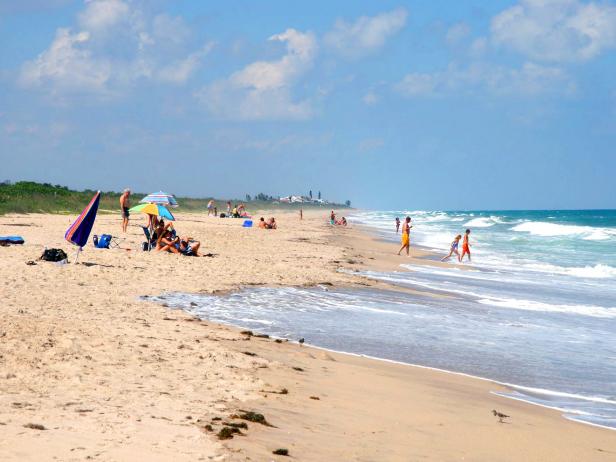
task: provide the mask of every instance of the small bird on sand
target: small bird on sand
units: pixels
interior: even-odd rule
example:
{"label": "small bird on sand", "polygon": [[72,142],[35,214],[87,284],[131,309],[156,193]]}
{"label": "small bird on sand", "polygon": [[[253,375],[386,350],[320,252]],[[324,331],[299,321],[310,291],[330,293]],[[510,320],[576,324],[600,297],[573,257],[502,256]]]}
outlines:
{"label": "small bird on sand", "polygon": [[304,344],[305,340],[304,338],[300,338],[299,341],[300,346]]}
{"label": "small bird on sand", "polygon": [[495,417],[498,417],[499,421],[499,423],[505,423],[503,419],[510,418],[510,416],[504,414],[493,409],[492,412]]}

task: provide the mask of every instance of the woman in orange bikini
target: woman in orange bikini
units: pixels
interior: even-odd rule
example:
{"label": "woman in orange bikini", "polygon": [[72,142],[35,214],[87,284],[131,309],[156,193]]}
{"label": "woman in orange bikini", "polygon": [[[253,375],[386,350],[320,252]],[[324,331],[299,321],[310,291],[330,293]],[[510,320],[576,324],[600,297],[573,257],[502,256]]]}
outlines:
{"label": "woman in orange bikini", "polygon": [[466,253],[468,255],[468,259],[469,263],[471,260],[471,256],[469,240],[469,236],[471,232],[471,230],[467,228],[463,239],[462,248],[462,252],[460,255],[459,260],[461,263]]}

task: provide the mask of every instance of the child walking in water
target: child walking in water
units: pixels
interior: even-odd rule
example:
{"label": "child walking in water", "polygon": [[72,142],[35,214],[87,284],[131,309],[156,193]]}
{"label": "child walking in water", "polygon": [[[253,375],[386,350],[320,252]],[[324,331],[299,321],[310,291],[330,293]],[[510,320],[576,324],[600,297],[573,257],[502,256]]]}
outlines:
{"label": "child walking in water", "polygon": [[463,262],[462,261],[465,255],[468,255],[468,261],[471,262],[471,256],[469,240],[469,236],[471,232],[471,230],[470,229],[466,229],[462,245],[462,252],[459,256],[459,262]]}
{"label": "child walking in water", "polygon": [[400,225],[400,221],[398,217],[396,217],[395,219],[396,231],[396,235],[399,231]]}
{"label": "child walking in water", "polygon": [[410,228],[412,228],[412,224],[410,226],[411,218],[407,216],[402,226],[402,236],[401,240],[402,246],[397,254],[400,255],[402,250],[406,249],[407,256],[409,256],[410,250]]}
{"label": "child walking in water", "polygon": [[444,261],[448,259],[455,253],[459,260],[460,256],[458,249],[459,243],[462,237],[461,235],[457,235],[453,241],[452,241],[449,254],[441,259],[441,261]]}

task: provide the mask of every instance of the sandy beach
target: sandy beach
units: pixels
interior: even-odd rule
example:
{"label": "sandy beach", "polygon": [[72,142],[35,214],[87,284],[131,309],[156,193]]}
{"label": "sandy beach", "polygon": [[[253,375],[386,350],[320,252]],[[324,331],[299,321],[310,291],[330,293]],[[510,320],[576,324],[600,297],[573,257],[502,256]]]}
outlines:
{"label": "sandy beach", "polygon": [[[559,412],[496,396],[501,386],[487,381],[421,368],[324,351],[287,342],[247,336],[237,329],[197,320],[187,314],[140,298],[171,291],[218,293],[260,285],[309,286],[320,284],[349,287],[386,286],[353,274],[355,268],[396,270],[405,257],[397,257],[395,245],[378,241],[359,228],[333,228],[326,223],[327,211],[307,211],[301,223],[296,212],[274,212],[280,229],[272,231],[241,227],[241,221],[176,212],[178,230],[202,240],[201,251],[214,257],[194,258],[138,250],[143,239],[141,215],[134,218],[126,235],[119,234],[120,216],[99,214],[93,232],[120,235],[123,249],[98,250],[88,245],[78,264],[61,265],[39,261],[32,265],[46,247],[70,248],[62,236],[74,217],[63,215],[0,215],[0,234],[21,234],[27,240],[24,246],[0,247],[2,262],[0,341],[0,461],[92,460],[111,461],[246,461],[413,461],[418,460],[527,461],[616,461],[616,432],[566,420]],[[215,436],[225,422],[244,422],[231,417],[245,411],[261,412],[272,426],[249,422],[234,439],[220,440]],[[440,264],[423,259],[424,253],[414,250],[413,259],[424,264]],[[492,412],[492,408],[512,417],[501,424]],[[290,458],[271,454],[278,448],[288,449]]]}

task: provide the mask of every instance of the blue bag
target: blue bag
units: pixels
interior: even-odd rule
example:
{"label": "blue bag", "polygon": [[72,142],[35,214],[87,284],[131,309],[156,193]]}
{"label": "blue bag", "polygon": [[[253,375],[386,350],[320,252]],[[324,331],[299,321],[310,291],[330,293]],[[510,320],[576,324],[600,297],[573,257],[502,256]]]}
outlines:
{"label": "blue bag", "polygon": [[112,237],[111,235],[107,234],[103,234],[99,237],[95,235],[94,234],[93,241],[96,248],[100,248],[109,249]]}
{"label": "blue bag", "polygon": [[252,220],[246,220],[244,221],[242,226],[245,227],[252,227],[253,223]]}

